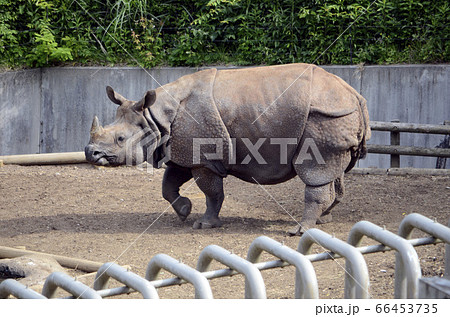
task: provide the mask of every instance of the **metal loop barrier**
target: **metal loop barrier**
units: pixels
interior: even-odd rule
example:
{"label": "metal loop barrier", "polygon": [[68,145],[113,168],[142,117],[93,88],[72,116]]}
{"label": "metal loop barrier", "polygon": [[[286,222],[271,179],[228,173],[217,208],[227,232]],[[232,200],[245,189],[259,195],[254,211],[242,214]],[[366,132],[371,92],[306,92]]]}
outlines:
{"label": "metal loop barrier", "polygon": [[374,224],[367,221],[360,221],[353,226],[348,237],[348,243],[356,247],[360,245],[363,238],[365,236],[369,237],[397,251],[395,256],[400,260],[396,262],[395,270],[396,274],[395,281],[395,289],[394,298],[418,298],[419,292],[419,279],[421,276],[421,270],[418,256],[414,248],[407,240]]}
{"label": "metal loop barrier", "polygon": [[54,298],[56,291],[58,287],[63,289],[71,294],[77,298],[88,299],[102,299],[102,297],[94,290],[90,288],[86,285],[78,281],[74,280],[74,278],[65,274],[61,272],[54,272],[48,276],[43,287],[42,293],[45,297],[50,298]]}
{"label": "metal loop barrier", "polygon": [[94,285],[94,290],[98,290],[105,289],[107,285],[108,281],[111,277],[120,282],[124,284],[130,288],[135,290],[142,294],[144,299],[158,299],[159,297],[155,287],[147,280],[143,278],[132,272],[127,271],[124,267],[122,267],[115,263],[111,262],[102,265],[99,269],[96,275]]}
{"label": "metal loop barrier", "polygon": [[[60,272],[53,273],[47,278],[41,295],[14,280],[6,280],[0,283],[0,298],[5,298],[11,295],[21,298],[37,298],[54,297],[58,286],[72,295],[64,298],[94,298],[109,297],[138,291],[146,298],[158,298],[157,288],[190,283],[195,286],[195,298],[213,298],[208,280],[240,274],[244,274],[246,279],[246,298],[266,298],[265,286],[260,271],[294,265],[296,269],[295,297],[300,298],[318,298],[317,279],[311,262],[323,261],[342,257],[346,259],[345,298],[368,298],[369,281],[367,267],[363,254],[382,252],[396,249],[395,297],[417,297],[417,280],[420,275],[420,264],[413,247],[446,242],[446,274],[450,275],[450,228],[446,227],[418,214],[411,214],[404,218],[399,228],[399,236],[366,221],[358,222],[351,230],[347,243],[333,237],[318,229],[309,229],[299,241],[297,252],[278,242],[263,236],[254,240],[249,249],[246,260],[220,247],[213,245],[206,247],[200,254],[197,265],[197,270],[181,263],[166,254],[159,254],[152,258],[147,267],[145,280],[124,268],[112,263],[103,264],[97,273],[93,289]],[[364,235],[381,242],[381,244],[358,247]],[[431,235],[424,238],[408,239],[415,227]],[[213,259],[228,267],[212,271],[206,271]],[[161,268],[173,273],[176,277],[156,280]],[[264,251],[273,255],[279,259],[265,262],[257,262]],[[309,254],[314,243],[332,251],[315,254]],[[111,277],[125,284],[119,287],[106,289],[107,282]]]}
{"label": "metal loop barrier", "polygon": [[[445,276],[450,279],[450,243],[446,243],[445,250],[446,257],[445,260]],[[450,229],[450,217],[449,220],[448,226]]]}
{"label": "metal loop barrier", "polygon": [[[450,277],[450,229],[447,227],[428,218],[416,213],[413,213],[406,216],[402,221],[399,227],[398,235],[406,239],[410,239],[413,230],[416,228],[424,232],[429,234],[434,237],[439,239],[446,243],[445,260],[445,275]],[[399,288],[405,288],[406,286],[403,280],[400,285],[395,285],[396,289]],[[397,256],[396,258],[396,267],[400,260]],[[398,272],[395,270],[395,277],[397,282]],[[449,228],[450,226],[450,218],[449,220]]]}
{"label": "metal loop barrier", "polygon": [[161,269],[165,269],[178,277],[185,280],[194,285],[195,289],[195,298],[208,299],[212,299],[213,297],[211,289],[208,280],[201,273],[194,269],[188,266],[165,254],[158,254],[152,258],[147,267],[145,279],[150,281],[154,281],[157,277]]}
{"label": "metal loop barrier", "polygon": [[6,299],[10,294],[20,299],[46,299],[46,297],[33,290],[28,288],[24,285],[17,281],[13,279],[7,279],[0,283],[0,299]]}
{"label": "metal loop barrier", "polygon": [[214,245],[210,245],[205,247],[200,254],[197,264],[197,270],[201,272],[206,272],[213,259],[231,268],[232,269],[245,275],[246,287],[245,298],[264,299],[266,298],[266,294],[264,282],[260,271],[250,262],[236,255],[221,247]]}
{"label": "metal loop barrier", "polygon": [[297,251],[305,255],[309,253],[313,244],[317,244],[332,251],[333,252],[340,255],[346,259],[345,288],[345,298],[370,298],[369,289],[369,279],[367,266],[363,256],[357,249],[349,244],[330,235],[318,229],[313,228],[308,230],[300,239]]}
{"label": "metal loop barrier", "polygon": [[265,251],[292,265],[294,265],[296,269],[295,282],[295,298],[319,299],[318,284],[314,268],[311,262],[302,254],[266,236],[261,236],[254,240],[250,246],[247,257],[247,260],[253,263],[258,262],[261,254]]}
{"label": "metal loop barrier", "polygon": [[406,239],[410,239],[413,229],[416,228],[433,236],[443,241],[447,244],[450,244],[450,232],[449,228],[428,218],[416,213],[413,213],[406,216],[402,221],[399,227],[398,235]]}

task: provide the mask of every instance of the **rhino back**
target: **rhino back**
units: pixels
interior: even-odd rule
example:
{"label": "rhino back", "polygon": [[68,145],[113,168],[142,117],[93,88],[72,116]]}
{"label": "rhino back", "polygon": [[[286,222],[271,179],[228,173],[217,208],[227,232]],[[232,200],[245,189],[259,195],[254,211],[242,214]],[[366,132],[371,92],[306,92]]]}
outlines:
{"label": "rhino back", "polygon": [[309,104],[310,76],[311,69],[301,63],[292,65],[287,65],[218,71],[214,84],[214,99],[223,121],[229,130],[232,137],[298,137],[301,133],[302,127],[300,126],[307,116]]}
{"label": "rhino back", "polygon": [[[284,65],[230,70],[207,70],[183,77],[183,97],[176,115],[171,125],[172,160],[177,164],[188,167],[194,167],[193,139],[198,138],[210,138],[223,140],[220,146],[222,150],[220,163],[227,172],[248,181],[254,181],[253,176],[259,183],[277,183],[293,177],[292,159],[298,150],[298,144],[303,134],[310,112],[315,112],[332,117],[347,115],[358,109],[359,101],[356,92],[337,77],[313,65],[303,64]],[[255,144],[262,138],[266,140],[257,148],[264,160],[263,164],[251,155],[248,162],[249,148],[242,140],[247,139],[251,144]],[[280,138],[296,140],[297,144],[287,145],[286,161],[282,161],[280,144],[271,144],[271,140]],[[217,144],[202,146],[201,153],[217,153]],[[202,155],[200,165],[210,164]],[[179,90],[178,85],[171,85],[170,89]],[[233,149],[232,142],[236,142]]]}
{"label": "rhino back", "polygon": [[[277,139],[282,138],[299,141],[303,132],[309,111],[309,101],[311,65],[301,64],[286,65],[217,71],[214,86],[214,101],[231,138],[235,139],[236,144],[235,159],[236,164],[229,166],[231,173],[248,181],[255,179],[261,183],[274,183],[288,179],[295,175],[292,167],[291,160],[297,149],[296,143],[287,145],[286,161],[280,155],[280,144],[270,144]],[[255,144],[262,138],[266,138],[258,150],[264,160],[263,164],[250,154],[250,162],[245,162],[246,158],[249,154],[248,145],[244,143],[242,139],[247,139],[251,144]]]}

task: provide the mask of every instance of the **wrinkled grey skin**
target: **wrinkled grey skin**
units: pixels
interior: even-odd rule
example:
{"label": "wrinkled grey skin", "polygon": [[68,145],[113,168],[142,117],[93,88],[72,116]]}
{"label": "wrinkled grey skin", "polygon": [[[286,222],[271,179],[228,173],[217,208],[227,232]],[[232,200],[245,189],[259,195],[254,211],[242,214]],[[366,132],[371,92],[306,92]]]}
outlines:
{"label": "wrinkled grey skin", "polygon": [[[301,64],[285,65],[234,70],[206,70],[182,77],[176,81],[146,93],[142,100],[135,102],[127,100],[108,86],[107,93],[111,101],[119,105],[115,122],[105,127],[101,127],[96,117],[93,122],[90,141],[85,150],[87,160],[93,164],[108,165],[138,164],[145,160],[159,167],[157,163],[165,159],[167,166],[163,179],[162,192],[165,199],[170,202],[180,218],[185,221],[193,206],[188,198],[179,195],[180,186],[193,178],[206,197],[206,213],[194,223],[194,228],[213,228],[221,225],[219,214],[224,197],[223,178],[230,174],[245,181],[260,184],[278,184],[298,175],[306,185],[305,192],[305,208],[300,223],[288,233],[298,236],[317,223],[323,223],[331,220],[330,210],[340,201],[344,193],[344,173],[350,170],[366,152],[365,143],[370,137],[369,119],[365,99],[341,79],[313,65]],[[202,145],[198,153],[194,147],[194,139],[207,138],[220,141],[221,156],[214,145]],[[312,141],[321,155],[320,159],[304,151],[303,145]],[[127,140],[145,139],[143,146],[126,147]],[[248,144],[253,145],[262,160],[249,150]],[[278,143],[287,137],[290,141],[284,148]]]}

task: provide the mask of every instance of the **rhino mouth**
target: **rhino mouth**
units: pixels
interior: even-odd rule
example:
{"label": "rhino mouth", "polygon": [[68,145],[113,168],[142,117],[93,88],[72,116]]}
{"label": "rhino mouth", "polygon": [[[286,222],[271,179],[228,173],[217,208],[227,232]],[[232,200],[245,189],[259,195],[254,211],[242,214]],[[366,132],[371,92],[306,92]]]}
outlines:
{"label": "rhino mouth", "polygon": [[104,155],[100,157],[95,160],[94,164],[98,165],[109,166],[115,166],[119,165],[117,162],[117,157],[113,155],[108,155],[104,154]]}
{"label": "rhino mouth", "polygon": [[87,157],[88,161],[95,165],[108,166],[114,166],[119,165],[117,162],[117,156],[115,155],[107,155],[106,153],[98,151],[94,151],[94,152],[87,153],[86,157]]}
{"label": "rhino mouth", "polygon": [[106,157],[101,157],[97,159],[93,162],[96,165],[100,165],[105,166],[110,164]]}

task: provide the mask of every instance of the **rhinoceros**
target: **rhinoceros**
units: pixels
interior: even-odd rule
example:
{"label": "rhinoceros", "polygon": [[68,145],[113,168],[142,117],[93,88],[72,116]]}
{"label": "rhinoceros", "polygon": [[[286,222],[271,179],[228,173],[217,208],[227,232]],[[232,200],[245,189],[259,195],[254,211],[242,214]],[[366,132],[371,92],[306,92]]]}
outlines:
{"label": "rhinoceros", "polygon": [[366,155],[366,142],[370,137],[369,119],[365,99],[340,78],[314,65],[305,64],[284,65],[224,70],[208,69],[184,76],[173,82],[146,92],[143,98],[137,102],[128,100],[108,86],[106,90],[110,100],[118,105],[116,121],[102,128],[96,116],[92,124],[89,143],[85,149],[86,160],[94,164],[113,166],[146,161],[160,167],[160,162],[165,162],[166,167],[162,184],[162,195],[172,206],[181,220],[185,220],[191,212],[192,206],[190,199],[179,195],[180,186],[193,178],[206,197],[206,213],[192,225],[196,229],[218,227],[222,225],[219,214],[224,199],[223,178],[232,175],[242,180],[260,185],[282,183],[298,175],[305,184],[304,209],[300,223],[288,232],[293,235],[300,235],[307,229],[331,220],[330,211],[341,199],[344,194],[344,174],[354,167],[357,160]]}

